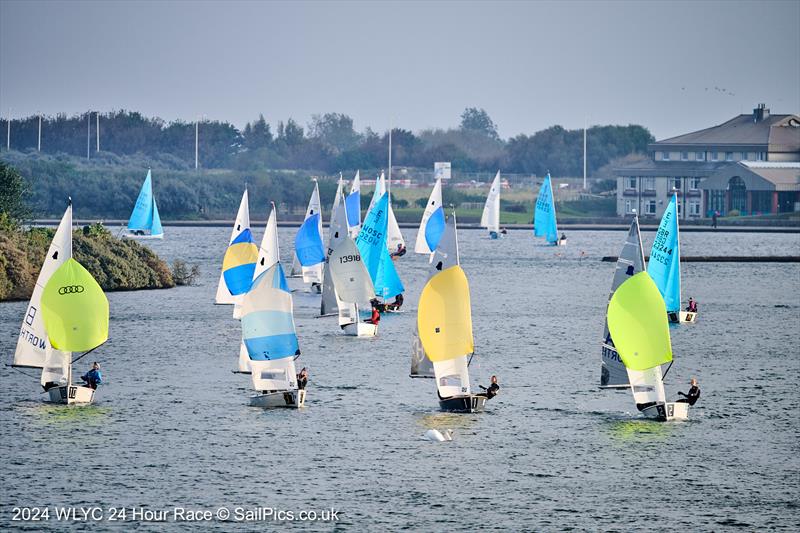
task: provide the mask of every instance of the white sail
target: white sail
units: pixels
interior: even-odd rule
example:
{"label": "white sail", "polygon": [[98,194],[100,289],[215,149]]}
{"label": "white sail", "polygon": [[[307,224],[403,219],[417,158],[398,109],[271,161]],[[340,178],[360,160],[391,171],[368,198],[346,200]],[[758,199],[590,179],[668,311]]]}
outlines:
{"label": "white sail", "polygon": [[339,243],[332,252],[329,261],[332,279],[339,299],[343,302],[355,304],[368,302],[375,297],[375,290],[368,271],[362,261],[359,249],[353,240],[347,236]]}
{"label": "white sail", "polygon": [[659,403],[664,404],[666,401],[666,396],[663,384],[663,376],[661,366],[657,366],[646,370],[640,370],[626,369],[630,383],[631,390],[637,407],[646,406],[653,403]]}
{"label": "white sail", "polygon": [[[645,270],[645,265],[638,219],[634,217],[625,243],[618,258],[609,296],[609,301],[619,286],[630,277]],[[601,387],[605,388],[620,387],[624,388],[629,386],[628,373],[613,343],[608,327],[607,321],[605,321],[601,357]]]}
{"label": "white sail", "polygon": [[47,332],[41,314],[41,297],[45,286],[52,275],[60,266],[72,257],[72,206],[70,201],[52,240],[38,277],[22,323],[12,366],[20,367],[41,368],[45,366],[49,344]]}
{"label": "white sail", "polygon": [[292,357],[273,360],[250,360],[251,374],[251,378],[254,390],[259,391],[289,391],[297,389],[296,367]]}
{"label": "white sail", "polygon": [[[292,266],[290,276],[295,277],[302,275],[304,283],[322,283],[322,276],[323,262],[309,267],[302,267],[297,257],[296,253],[294,253]],[[322,211],[318,185],[317,181],[314,179],[314,187],[309,201],[304,219],[305,220],[315,214],[319,214],[319,235],[323,236],[322,225]]]}
{"label": "white sail", "polygon": [[421,254],[429,254],[432,252],[427,242],[425,235],[427,224],[431,216],[438,208],[442,207],[442,186],[441,179],[437,179],[430,196],[421,220],[416,239],[415,246],[415,252]]}
{"label": "white sail", "polygon": [[273,202],[271,211],[265,228],[265,232],[260,245],[257,263],[254,275],[254,279],[280,260],[280,255],[278,241],[278,230],[276,216],[276,209]]}
{"label": "white sail", "polygon": [[465,395],[471,394],[471,389],[468,368],[468,356],[466,355],[443,361],[432,362],[439,396],[443,398],[454,396]]}
{"label": "white sail", "polygon": [[391,203],[391,195],[389,196],[388,213],[387,236],[387,247],[390,252],[396,252],[401,244],[405,248],[405,243],[400,228],[393,211]]}
{"label": "white sail", "polygon": [[377,200],[381,198],[386,191],[385,175],[382,172],[380,176],[375,183],[375,188],[367,210],[367,214],[371,211],[373,207]]}
{"label": "white sail", "polygon": [[499,233],[500,203],[500,191],[501,187],[500,178],[500,172],[498,171],[491,185],[484,208],[481,219],[480,226],[487,228],[491,232]]}
{"label": "white sail", "polygon": [[[243,231],[250,227],[248,191],[245,188],[240,204],[235,222],[229,240],[229,244]],[[223,273],[221,272],[216,293],[215,300],[215,304],[235,304],[237,300],[236,296],[231,295],[224,281]]]}
{"label": "white sail", "polygon": [[343,185],[340,179],[331,213],[331,222],[329,230],[329,237],[328,244],[323,272],[322,295],[321,300],[320,315],[324,315],[336,313],[338,309],[338,300],[330,272],[330,258],[333,251],[342,240],[349,237],[346,208],[344,200],[342,197]]}
{"label": "white sail", "polygon": [[444,270],[460,263],[455,214],[453,214],[446,223],[444,232],[430,262],[429,279],[439,271]]}
{"label": "white sail", "polygon": [[242,373],[250,373],[250,359],[245,345],[243,339],[240,344],[240,349],[237,364],[237,372]]}
{"label": "white sail", "polygon": [[40,382],[45,389],[49,389],[52,385],[61,386],[67,385],[70,379],[71,353],[57,350],[53,348],[48,341],[45,349],[46,353],[45,361],[42,370]]}

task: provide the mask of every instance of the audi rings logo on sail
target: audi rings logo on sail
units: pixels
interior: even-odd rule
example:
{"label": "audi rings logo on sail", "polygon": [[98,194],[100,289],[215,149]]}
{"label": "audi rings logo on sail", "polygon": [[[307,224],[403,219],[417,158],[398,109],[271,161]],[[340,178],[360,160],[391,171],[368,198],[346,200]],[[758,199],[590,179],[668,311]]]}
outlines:
{"label": "audi rings logo on sail", "polygon": [[59,295],[74,294],[78,294],[84,292],[84,287],[81,285],[72,285],[68,286],[64,286],[60,287],[58,291]]}

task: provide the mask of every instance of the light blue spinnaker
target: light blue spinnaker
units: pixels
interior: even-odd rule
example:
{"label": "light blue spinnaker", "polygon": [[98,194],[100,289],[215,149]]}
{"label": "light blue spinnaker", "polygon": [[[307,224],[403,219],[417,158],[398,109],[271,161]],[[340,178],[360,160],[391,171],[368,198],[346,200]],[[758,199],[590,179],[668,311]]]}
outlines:
{"label": "light blue spinnaker", "polygon": [[540,188],[537,200],[535,205],[534,224],[534,234],[538,237],[545,237],[547,243],[556,244],[558,240],[558,235],[554,199],[550,175],[548,173]]}
{"label": "light blue spinnaker", "polygon": [[296,236],[295,241],[295,250],[299,263],[306,268],[324,262],[325,256],[322,240],[319,229],[320,223],[320,214],[316,213],[305,219]]}
{"label": "light blue spinnaker", "polygon": [[355,228],[361,224],[360,190],[352,191],[345,199],[346,208],[348,225]]}
{"label": "light blue spinnaker", "polygon": [[291,295],[286,284],[284,272],[280,263],[276,263],[260,275],[254,280],[252,288],[243,301],[242,330],[243,340],[249,356],[251,360],[262,361],[288,358],[299,354],[299,347],[293,317]]}
{"label": "light blue spinnaker", "polygon": [[445,229],[445,217],[443,207],[440,206],[433,212],[427,221],[425,229],[425,237],[427,245],[431,251],[435,251],[440,241]]}
{"label": "light blue spinnaker", "polygon": [[666,307],[668,313],[677,312],[681,310],[681,294],[679,238],[677,207],[677,195],[674,194],[663,215],[651,249],[647,271],[655,283],[664,299]]}
{"label": "light blue spinnaker", "polygon": [[163,229],[152,189],[152,181],[151,172],[149,169],[146,178],[142,186],[135,205],[130,217],[127,227],[129,231],[148,231],[152,237],[163,236]]}
{"label": "light blue spinnaker", "polygon": [[388,225],[388,193],[384,193],[376,202],[368,213],[356,240],[357,246],[361,255],[362,261],[372,279],[376,295],[385,299],[393,297],[405,291],[386,246],[386,237]]}

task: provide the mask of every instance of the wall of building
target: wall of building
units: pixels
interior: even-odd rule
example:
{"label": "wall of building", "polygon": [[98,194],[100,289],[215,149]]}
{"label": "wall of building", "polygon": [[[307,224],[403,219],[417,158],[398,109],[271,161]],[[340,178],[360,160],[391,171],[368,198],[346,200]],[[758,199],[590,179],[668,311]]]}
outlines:
{"label": "wall of building", "polygon": [[630,215],[634,208],[643,220],[649,218],[660,219],[674,192],[678,194],[678,205],[679,219],[694,219],[703,217],[703,203],[702,190],[698,187],[703,178],[697,177],[682,177],[678,178],[656,177],[617,177],[617,215],[622,216]]}

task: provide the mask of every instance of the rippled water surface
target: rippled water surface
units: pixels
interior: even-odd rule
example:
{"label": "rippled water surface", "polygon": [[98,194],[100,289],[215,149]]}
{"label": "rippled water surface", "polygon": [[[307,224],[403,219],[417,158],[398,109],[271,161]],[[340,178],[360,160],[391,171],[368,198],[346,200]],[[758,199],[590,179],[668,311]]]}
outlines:
{"label": "rippled water surface", "polygon": [[[320,297],[296,291],[295,313],[303,358],[312,375],[306,409],[265,411],[248,406],[249,378],[233,374],[240,330],[228,306],[212,305],[229,228],[167,228],[166,241],[149,244],[163,257],[201,265],[200,285],[161,291],[111,293],[111,341],[92,355],[102,363],[106,382],[92,407],[68,408],[44,404],[37,379],[4,366],[0,372],[0,436],[2,444],[2,528],[63,529],[62,523],[10,523],[12,506],[141,506],[155,510],[181,506],[203,509],[267,506],[290,511],[340,509],[338,523],[236,523],[212,521],[194,525],[221,531],[277,528],[348,531],[416,530],[427,531],[475,530],[494,527],[521,530],[589,529],[646,530],[797,529],[800,525],[800,423],[798,419],[800,268],[797,264],[688,263],[683,266],[684,298],[697,298],[701,313],[698,324],[671,329],[676,362],[666,379],[669,396],[686,389],[689,377],[698,377],[703,395],[685,423],[658,423],[641,420],[627,391],[602,391],[597,388],[603,318],[614,266],[598,259],[618,253],[625,232],[571,232],[565,250],[538,246],[528,231],[512,231],[504,241],[490,241],[479,231],[460,231],[461,259],[471,284],[476,353],[470,372],[476,385],[498,373],[502,390],[482,414],[459,415],[439,413],[433,382],[408,379],[410,338],[427,263],[423,256],[406,255],[398,264],[407,292],[407,312],[386,317],[375,340],[344,338],[332,318],[315,318]],[[800,235],[683,233],[683,255],[800,254]],[[0,350],[9,362],[26,303],[0,303]],[[455,441],[435,444],[419,439],[428,428],[454,428]],[[287,259],[295,229],[281,228],[283,255]],[[163,524],[136,524],[141,529],[163,530]],[[114,526],[106,521],[91,529]],[[646,247],[654,234],[644,233]]]}

